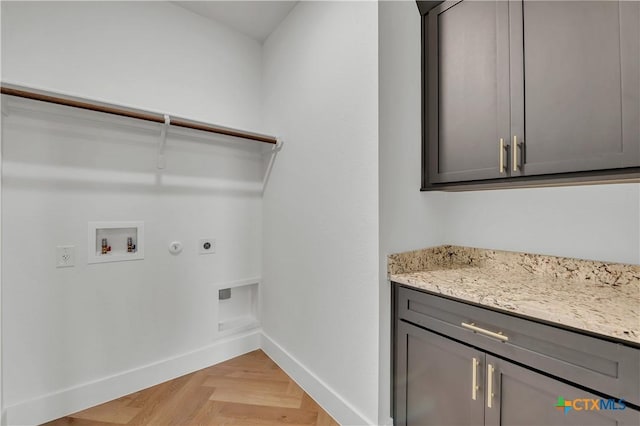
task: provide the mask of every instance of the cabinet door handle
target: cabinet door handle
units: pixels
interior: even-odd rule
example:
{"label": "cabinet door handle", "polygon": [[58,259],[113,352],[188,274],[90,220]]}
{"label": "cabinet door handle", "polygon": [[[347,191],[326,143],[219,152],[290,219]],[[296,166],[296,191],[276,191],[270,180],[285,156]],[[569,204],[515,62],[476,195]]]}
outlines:
{"label": "cabinet door handle", "polygon": [[493,375],[494,369],[492,365],[488,363],[487,368],[487,406],[488,408],[492,408],[492,400],[494,395],[493,392]]}
{"label": "cabinet door handle", "polygon": [[500,137],[499,144],[499,171],[501,174],[506,172],[506,169],[504,159],[504,150],[505,152],[504,139]]}
{"label": "cabinet door handle", "polygon": [[461,325],[463,327],[479,333],[484,334],[488,336],[493,337],[505,342],[509,340],[507,336],[502,334],[502,332],[493,332],[477,326],[476,327],[475,323],[468,323],[462,322]]}
{"label": "cabinet door handle", "polygon": [[472,400],[476,401],[477,397],[477,391],[479,388],[477,384],[477,369],[479,362],[476,357],[472,358]]}
{"label": "cabinet door handle", "polygon": [[518,171],[519,167],[518,158],[518,152],[519,146],[517,142],[517,137],[518,136],[514,135],[513,140],[512,153],[513,151],[513,170],[514,172]]}

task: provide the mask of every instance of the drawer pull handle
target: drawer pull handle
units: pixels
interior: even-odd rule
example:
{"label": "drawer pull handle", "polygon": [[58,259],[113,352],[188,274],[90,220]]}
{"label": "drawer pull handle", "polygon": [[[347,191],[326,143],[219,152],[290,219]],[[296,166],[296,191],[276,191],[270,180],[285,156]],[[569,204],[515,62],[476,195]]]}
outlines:
{"label": "drawer pull handle", "polygon": [[518,150],[520,146],[517,141],[517,137],[518,136],[514,135],[513,140],[512,150],[513,154],[513,172],[517,172],[520,167],[519,165],[518,158]]}
{"label": "drawer pull handle", "polygon": [[505,152],[504,139],[500,137],[499,144],[499,173],[502,173],[501,174],[506,172],[506,169],[504,159],[504,150]]}
{"label": "drawer pull handle", "polygon": [[492,400],[494,395],[493,392],[493,375],[494,369],[492,365],[488,363],[487,370],[487,406],[488,408],[492,408]]}
{"label": "drawer pull handle", "polygon": [[502,341],[505,342],[509,340],[507,336],[503,335],[502,332],[494,332],[478,327],[473,323],[468,323],[462,322],[461,325],[463,327],[479,333],[484,334],[488,336],[493,337]]}
{"label": "drawer pull handle", "polygon": [[477,384],[477,368],[479,363],[477,359],[476,357],[472,358],[472,400],[476,401],[477,397],[477,391],[479,388]]}

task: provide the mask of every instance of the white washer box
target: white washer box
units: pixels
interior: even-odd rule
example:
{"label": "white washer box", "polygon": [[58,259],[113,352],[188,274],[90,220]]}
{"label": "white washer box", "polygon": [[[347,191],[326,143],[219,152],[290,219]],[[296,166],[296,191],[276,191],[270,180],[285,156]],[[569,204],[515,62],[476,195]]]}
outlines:
{"label": "white washer box", "polygon": [[[88,264],[96,263],[113,262],[144,259],[144,221],[129,221],[107,222],[88,222]],[[107,239],[107,245],[111,247],[111,251],[105,254],[102,253],[102,239]],[[135,249],[129,253],[128,249],[128,238],[131,238]]]}

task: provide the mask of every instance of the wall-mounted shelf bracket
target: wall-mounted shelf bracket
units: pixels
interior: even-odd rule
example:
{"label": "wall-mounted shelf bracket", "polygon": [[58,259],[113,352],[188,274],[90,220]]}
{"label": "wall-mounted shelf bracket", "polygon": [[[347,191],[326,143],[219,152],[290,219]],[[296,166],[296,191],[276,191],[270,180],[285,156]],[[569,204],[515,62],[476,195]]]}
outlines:
{"label": "wall-mounted shelf bracket", "polygon": [[266,187],[273,165],[276,155],[282,148],[284,141],[280,138],[276,138],[276,142],[274,146],[269,150],[264,152],[270,154],[270,157],[268,165],[263,178],[262,190],[262,194],[264,194]]}
{"label": "wall-mounted shelf bracket", "polygon": [[3,96],[2,97],[1,106],[1,110],[2,116],[8,117],[9,115],[9,109],[7,97]]}
{"label": "wall-mounted shelf bracket", "polygon": [[165,168],[166,166],[165,152],[167,132],[170,124],[170,116],[164,113],[164,122],[162,127],[158,149],[157,168],[161,170]]}

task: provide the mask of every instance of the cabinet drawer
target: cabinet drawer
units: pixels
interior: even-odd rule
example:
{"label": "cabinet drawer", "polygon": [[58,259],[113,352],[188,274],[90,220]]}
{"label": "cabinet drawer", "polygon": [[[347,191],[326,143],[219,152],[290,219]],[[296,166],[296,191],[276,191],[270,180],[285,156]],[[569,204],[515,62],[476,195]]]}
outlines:
{"label": "cabinet drawer", "polygon": [[634,405],[640,405],[640,350],[617,343],[483,308],[428,293],[397,286],[396,306],[398,318],[501,356],[559,378],[597,391],[609,396],[622,399]]}

